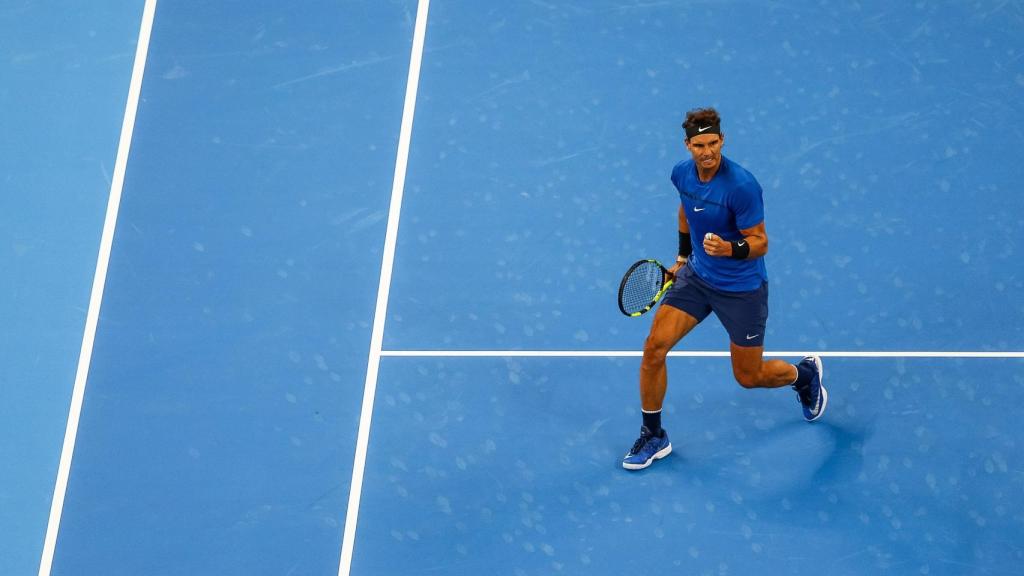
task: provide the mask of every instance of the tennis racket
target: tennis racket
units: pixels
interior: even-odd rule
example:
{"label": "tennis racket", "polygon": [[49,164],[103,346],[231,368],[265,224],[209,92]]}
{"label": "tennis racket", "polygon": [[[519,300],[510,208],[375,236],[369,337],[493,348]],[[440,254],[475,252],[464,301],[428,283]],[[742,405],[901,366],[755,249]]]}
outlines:
{"label": "tennis racket", "polygon": [[637,317],[651,310],[672,285],[674,279],[660,262],[651,258],[634,263],[625,274],[620,284],[618,295],[618,304],[621,312],[626,316]]}

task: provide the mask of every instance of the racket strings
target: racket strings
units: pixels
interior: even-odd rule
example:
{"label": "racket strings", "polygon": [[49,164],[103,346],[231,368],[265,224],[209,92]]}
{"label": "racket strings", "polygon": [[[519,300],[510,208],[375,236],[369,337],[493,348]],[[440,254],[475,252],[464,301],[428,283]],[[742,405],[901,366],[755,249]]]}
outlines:
{"label": "racket strings", "polygon": [[664,285],[665,279],[660,266],[652,261],[636,267],[628,276],[623,284],[621,298],[623,309],[628,313],[638,312],[651,304],[654,298]]}

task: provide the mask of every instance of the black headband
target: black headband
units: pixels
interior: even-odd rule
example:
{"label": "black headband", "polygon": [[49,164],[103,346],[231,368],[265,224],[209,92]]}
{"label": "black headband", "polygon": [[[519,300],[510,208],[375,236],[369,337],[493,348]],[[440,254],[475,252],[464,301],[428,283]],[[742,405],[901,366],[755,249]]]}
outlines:
{"label": "black headband", "polygon": [[705,134],[716,134],[721,135],[720,126],[720,122],[716,122],[712,124],[693,124],[689,126],[684,126],[686,131],[686,138],[689,139],[695,136]]}

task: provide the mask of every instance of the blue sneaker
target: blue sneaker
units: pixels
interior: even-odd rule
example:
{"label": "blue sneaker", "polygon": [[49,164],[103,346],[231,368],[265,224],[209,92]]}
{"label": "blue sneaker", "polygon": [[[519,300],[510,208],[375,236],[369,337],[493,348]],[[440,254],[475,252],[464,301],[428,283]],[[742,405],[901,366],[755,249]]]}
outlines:
{"label": "blue sneaker", "polygon": [[654,436],[646,426],[642,426],[640,436],[626,455],[622,462],[623,467],[629,470],[638,470],[648,467],[654,460],[663,458],[672,452],[672,447],[666,432],[662,429],[660,436]]}
{"label": "blue sneaker", "polygon": [[828,400],[828,393],[823,384],[823,365],[819,356],[807,356],[799,364],[812,372],[812,378],[808,387],[802,391],[793,386],[797,391],[805,419],[810,422],[818,419],[824,414]]}

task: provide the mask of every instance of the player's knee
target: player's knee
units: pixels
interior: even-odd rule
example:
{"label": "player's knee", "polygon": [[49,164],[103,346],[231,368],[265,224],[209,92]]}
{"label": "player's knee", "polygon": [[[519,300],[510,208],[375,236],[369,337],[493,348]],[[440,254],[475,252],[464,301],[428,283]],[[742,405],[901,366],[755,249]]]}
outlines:
{"label": "player's knee", "polygon": [[644,344],[643,357],[643,364],[647,365],[654,364],[659,364],[663,363],[670,349],[670,346],[652,337],[648,337]]}

